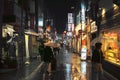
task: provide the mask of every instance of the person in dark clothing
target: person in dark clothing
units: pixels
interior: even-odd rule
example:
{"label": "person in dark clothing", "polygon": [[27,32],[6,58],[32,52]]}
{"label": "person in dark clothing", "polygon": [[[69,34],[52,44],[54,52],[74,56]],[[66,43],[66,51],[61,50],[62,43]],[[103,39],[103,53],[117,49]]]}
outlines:
{"label": "person in dark clothing", "polygon": [[95,48],[92,54],[92,62],[98,63],[102,63],[103,59],[104,59],[102,50],[101,49],[102,43],[96,43],[95,46]]}
{"label": "person in dark clothing", "polygon": [[51,63],[54,58],[53,52],[51,47],[49,46],[45,46],[44,52],[45,50],[44,57],[44,62],[48,63],[48,67],[47,72],[50,76],[51,74],[50,75],[51,71]]}
{"label": "person in dark clothing", "polygon": [[53,49],[55,56],[58,52],[59,55],[59,49],[60,51],[59,47],[57,47],[53,48]]}
{"label": "person in dark clothing", "polygon": [[39,52],[41,59],[42,62],[44,59],[44,44],[41,44],[39,47]]}
{"label": "person in dark clothing", "polygon": [[98,42],[95,44],[95,48],[92,53],[92,74],[93,72],[92,76],[92,80],[102,80],[102,62],[104,58],[103,53],[101,49],[102,45],[102,43]]}
{"label": "person in dark clothing", "polygon": [[51,61],[53,58],[54,57],[52,49],[50,46],[45,46],[44,53],[45,51],[44,56],[44,61],[47,62],[51,62]]}

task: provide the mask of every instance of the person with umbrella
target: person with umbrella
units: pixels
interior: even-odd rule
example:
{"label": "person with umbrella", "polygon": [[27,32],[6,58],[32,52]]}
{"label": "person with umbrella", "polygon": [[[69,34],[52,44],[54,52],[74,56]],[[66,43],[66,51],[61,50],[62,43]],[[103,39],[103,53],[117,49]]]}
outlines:
{"label": "person with umbrella", "polygon": [[44,53],[45,51],[44,56],[44,62],[48,63],[48,67],[47,72],[50,76],[51,70],[51,61],[52,61],[54,57],[53,52],[51,46],[46,45],[44,49]]}

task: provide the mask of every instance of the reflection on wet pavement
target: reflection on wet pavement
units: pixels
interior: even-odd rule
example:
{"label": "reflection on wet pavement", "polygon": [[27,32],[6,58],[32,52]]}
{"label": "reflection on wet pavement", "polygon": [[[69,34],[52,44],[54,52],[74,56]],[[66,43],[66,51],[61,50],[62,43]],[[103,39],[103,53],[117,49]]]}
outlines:
{"label": "reflection on wet pavement", "polygon": [[[26,66],[20,69],[10,72],[2,74],[0,74],[0,80],[91,80],[91,70],[92,72],[91,68],[91,64],[90,60],[85,61],[81,61],[80,56],[78,54],[74,53],[70,52],[72,51],[68,51],[65,49],[61,49],[59,54],[56,55],[57,63],[57,69],[52,72],[52,76],[49,76],[47,72],[46,74],[46,71],[48,67],[48,63],[41,62],[38,60],[33,60],[30,65],[26,65]],[[111,76],[107,74],[109,73],[105,74],[103,80],[116,80],[118,79],[114,79],[110,77]],[[106,76],[108,77],[105,77]]]}
{"label": "reflection on wet pavement", "polygon": [[[0,80],[33,80],[29,78],[31,78],[37,74],[35,74],[41,66],[42,65],[42,63],[39,65],[40,61],[37,61],[36,60],[32,62],[30,65],[25,65],[25,67],[21,68],[20,69],[14,70],[13,71],[7,72],[6,73],[2,73],[0,74]],[[38,66],[36,67],[36,66]],[[31,66],[30,65],[31,65]],[[33,71],[34,70],[34,71]],[[38,80],[38,79],[37,80]]]}
{"label": "reflection on wet pavement", "polygon": [[81,63],[80,58],[78,55],[74,54],[72,54],[71,61],[71,66],[72,64],[71,70],[72,68],[71,77],[72,75],[72,80],[79,80],[81,77],[80,64]]}
{"label": "reflection on wet pavement", "polygon": [[[87,65],[86,61],[82,61],[80,60],[80,56],[79,55],[74,53],[70,53],[69,51],[64,51],[66,52],[62,51],[65,53],[61,53],[61,54],[57,56],[57,63],[59,68],[62,64],[64,72],[65,77],[64,75],[65,79],[63,80],[87,80],[86,76],[87,74],[86,75],[87,71]],[[58,67],[57,69],[59,69]]]}

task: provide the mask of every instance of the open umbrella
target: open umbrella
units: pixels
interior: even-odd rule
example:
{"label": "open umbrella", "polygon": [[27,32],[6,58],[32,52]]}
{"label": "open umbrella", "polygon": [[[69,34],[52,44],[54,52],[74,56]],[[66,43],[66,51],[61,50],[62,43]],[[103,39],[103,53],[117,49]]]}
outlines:
{"label": "open umbrella", "polygon": [[97,37],[91,41],[91,45],[94,46],[95,46],[95,43],[100,42],[101,42],[101,38],[99,37]]}
{"label": "open umbrella", "polygon": [[43,44],[46,46],[55,47],[59,47],[56,43],[50,42],[46,43]]}

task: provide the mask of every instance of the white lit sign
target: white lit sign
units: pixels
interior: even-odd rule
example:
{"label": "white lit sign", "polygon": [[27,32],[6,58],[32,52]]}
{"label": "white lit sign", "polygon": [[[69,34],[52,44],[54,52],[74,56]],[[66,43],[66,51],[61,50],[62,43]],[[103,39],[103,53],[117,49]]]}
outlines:
{"label": "white lit sign", "polygon": [[71,36],[70,37],[72,36],[72,32],[67,32],[67,36]]}
{"label": "white lit sign", "polygon": [[43,26],[43,18],[40,18],[38,22],[38,26]]}
{"label": "white lit sign", "polygon": [[68,13],[68,23],[73,23],[73,17],[72,13]]}
{"label": "white lit sign", "polygon": [[72,25],[73,24],[68,24],[68,31],[71,31]]}
{"label": "white lit sign", "polygon": [[84,61],[82,61],[81,64],[81,72],[84,74],[86,74],[87,67],[86,69],[87,66],[87,63]]}
{"label": "white lit sign", "polygon": [[84,1],[82,1],[81,6],[81,15],[82,23],[85,23],[85,8],[86,10],[85,5]]}
{"label": "white lit sign", "polygon": [[97,30],[96,22],[95,21],[91,23],[91,33],[98,31]]}
{"label": "white lit sign", "polygon": [[82,48],[81,53],[81,60],[86,60],[87,56],[87,48]]}

